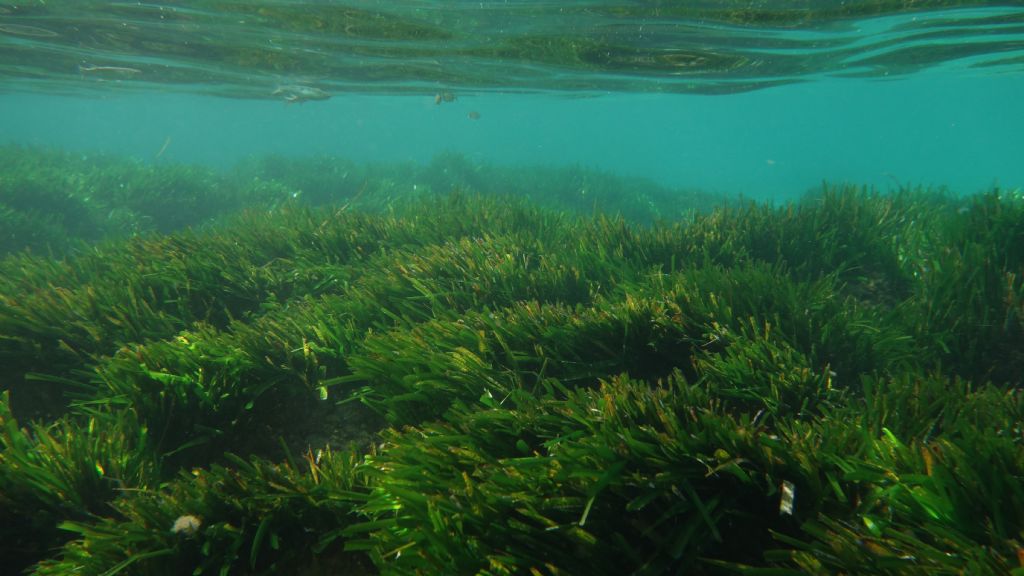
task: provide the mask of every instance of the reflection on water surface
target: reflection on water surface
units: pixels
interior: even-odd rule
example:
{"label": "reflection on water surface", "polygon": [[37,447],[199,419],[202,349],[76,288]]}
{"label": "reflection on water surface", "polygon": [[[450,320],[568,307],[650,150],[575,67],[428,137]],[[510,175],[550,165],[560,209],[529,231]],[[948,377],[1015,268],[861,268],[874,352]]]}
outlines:
{"label": "reflection on water surface", "polygon": [[545,2],[377,2],[215,1],[140,3],[65,1],[0,4],[0,76],[6,89],[58,91],[163,88],[247,98],[271,98],[280,86],[305,86],[330,93],[355,91],[435,94],[441,89],[484,91],[550,91],[585,94],[606,91],[643,91],[729,93],[829,76],[889,77],[949,63],[971,67],[1019,70],[1024,66],[1024,11],[1017,3],[876,1],[866,2]]}

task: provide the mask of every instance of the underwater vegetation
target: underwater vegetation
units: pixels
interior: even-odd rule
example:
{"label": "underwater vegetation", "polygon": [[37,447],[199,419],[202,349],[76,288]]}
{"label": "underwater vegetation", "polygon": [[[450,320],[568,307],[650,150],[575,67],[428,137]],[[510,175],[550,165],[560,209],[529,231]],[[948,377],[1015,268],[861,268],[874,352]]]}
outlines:
{"label": "underwater vegetation", "polygon": [[[75,211],[127,209],[145,229],[119,238],[100,228],[49,254],[33,246],[0,259],[0,553],[6,570],[31,574],[424,574],[1024,574],[1024,353],[1024,199],[1018,191],[994,190],[971,196],[908,188],[885,194],[851,186],[827,186],[783,207],[739,202],[700,207],[702,196],[671,193],[579,170],[515,174],[448,157],[404,171],[327,159],[258,159],[225,176],[183,166],[153,169],[113,159],[90,163],[51,164],[52,153],[25,151],[5,186],[26,182],[65,194],[51,225],[67,234]],[[162,180],[221,200],[192,221],[141,218]],[[110,196],[100,184],[132,177],[142,197]],[[5,206],[27,218],[44,217],[7,192]],[[576,202],[571,185],[582,180],[600,199]]]}
{"label": "underwater vegetation", "polygon": [[210,224],[246,209],[276,209],[287,203],[343,206],[381,213],[399,203],[456,191],[474,195],[504,195],[510,187],[524,190],[525,197],[545,201],[562,210],[588,215],[597,212],[621,215],[634,222],[649,223],[661,219],[673,219],[723,201],[721,196],[694,191],[671,190],[643,178],[627,179],[583,167],[514,169],[473,162],[456,153],[441,153],[429,164],[361,164],[330,156],[296,158],[272,155],[249,158],[227,172],[185,164],[152,164],[110,155],[89,155],[7,145],[0,149],[0,255],[27,249],[37,253],[61,255],[80,244],[155,232],[163,233]]}
{"label": "underwater vegetation", "polygon": [[150,232],[168,232],[188,226],[197,226],[247,204],[253,206],[281,201],[291,193],[272,182],[246,181],[227,178],[209,169],[185,165],[147,165],[130,159],[101,154],[88,155],[7,145],[0,148],[0,253],[5,254],[27,248],[43,253],[64,253],[80,240],[93,241]]}

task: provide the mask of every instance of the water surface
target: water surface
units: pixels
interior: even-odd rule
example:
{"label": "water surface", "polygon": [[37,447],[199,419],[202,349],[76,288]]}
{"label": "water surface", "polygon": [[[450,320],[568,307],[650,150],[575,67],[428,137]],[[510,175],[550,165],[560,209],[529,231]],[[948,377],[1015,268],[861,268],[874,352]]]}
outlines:
{"label": "water surface", "polygon": [[185,161],[225,167],[253,153],[334,154],[361,160],[426,162],[440,151],[457,151],[476,159],[512,164],[578,164],[651,178],[669,184],[770,198],[798,194],[824,180],[855,182],[882,187],[904,183],[945,186],[964,192],[1024,183],[1015,143],[1024,126],[1017,102],[1024,93],[1024,10],[1015,2],[427,2],[136,2],[50,1],[0,4],[0,139],[10,142],[120,153],[146,160]]}

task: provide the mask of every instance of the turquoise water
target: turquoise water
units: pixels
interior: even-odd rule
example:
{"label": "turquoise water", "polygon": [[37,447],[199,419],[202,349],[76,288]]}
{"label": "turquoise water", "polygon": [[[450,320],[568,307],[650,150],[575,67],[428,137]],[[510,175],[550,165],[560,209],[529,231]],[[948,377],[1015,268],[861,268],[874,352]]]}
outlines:
{"label": "turquoise water", "polygon": [[[766,198],[791,198],[825,181],[865,184],[885,189],[901,185],[944,186],[960,194],[1024,185],[1020,148],[1024,119],[1019,103],[1024,92],[1024,9],[977,2],[971,10],[912,11],[899,5],[848,3],[852,18],[831,2],[811,3],[796,11],[791,3],[762,3],[760,11],[722,12],[728,1],[668,10],[671,3],[572,3],[573,11],[548,2],[398,2],[366,11],[363,3],[327,2],[290,2],[224,3],[208,2],[135,5],[98,2],[0,4],[0,141],[90,152],[105,151],[153,162],[185,162],[227,167],[250,155],[327,153],[361,161],[428,161],[442,151],[458,151],[473,159],[511,165],[579,165],[631,176],[646,176],[668,186]],[[280,86],[306,86],[324,92],[325,100],[286,104]],[[435,104],[445,92],[456,100]]]}
{"label": "turquoise water", "polygon": [[1024,131],[1024,8],[1020,3],[961,0],[343,1],[168,0],[161,3],[84,0],[0,1],[0,575],[416,575],[832,574],[1024,576],[1024,175],[1020,139]]}

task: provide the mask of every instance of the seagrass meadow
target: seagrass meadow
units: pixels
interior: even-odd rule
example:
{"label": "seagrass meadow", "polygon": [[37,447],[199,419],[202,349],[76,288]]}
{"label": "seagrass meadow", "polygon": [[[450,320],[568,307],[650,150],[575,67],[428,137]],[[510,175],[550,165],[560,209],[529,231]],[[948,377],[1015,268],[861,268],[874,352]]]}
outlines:
{"label": "seagrass meadow", "polygon": [[336,158],[258,158],[223,173],[181,164],[147,165],[116,157],[87,158],[41,149],[6,147],[0,161],[0,550],[5,575],[333,575],[914,574],[1024,575],[1024,198],[1019,190],[995,189],[968,196],[911,186],[885,193],[855,186],[825,185],[786,205],[770,205],[666,188],[578,168],[525,170],[482,165],[450,153],[425,166],[357,164]]}

